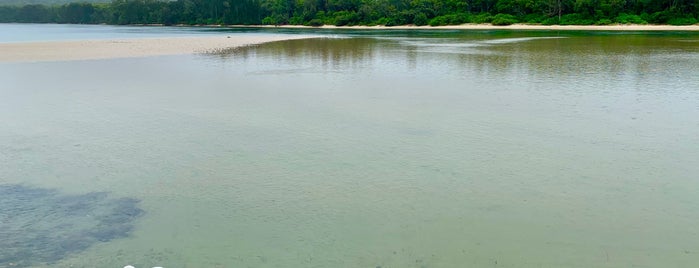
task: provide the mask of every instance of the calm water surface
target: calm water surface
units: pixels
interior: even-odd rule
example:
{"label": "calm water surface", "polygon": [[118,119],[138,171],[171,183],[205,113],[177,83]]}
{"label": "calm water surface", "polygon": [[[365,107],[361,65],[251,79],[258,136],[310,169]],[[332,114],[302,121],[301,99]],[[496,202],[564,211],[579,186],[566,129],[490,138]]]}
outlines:
{"label": "calm water surface", "polygon": [[[70,197],[105,191],[115,200],[138,200],[136,212],[127,236],[100,240],[52,259],[36,259],[24,265],[36,267],[155,267],[694,267],[699,259],[699,35],[683,33],[618,33],[473,31],[364,33],[330,31],[327,38],[272,43],[218,54],[130,59],[0,65],[0,184],[52,189]],[[25,225],[0,234],[20,241],[45,216],[23,211]],[[7,211],[0,224],[16,226]],[[44,238],[43,242],[59,244],[58,239]],[[55,228],[71,229],[74,224],[62,224]]]}
{"label": "calm water surface", "polygon": [[40,24],[0,23],[0,43],[32,42],[86,40],[144,38],[183,37],[206,36],[236,33],[258,34],[263,35],[278,32],[293,33],[299,31],[278,29],[272,29],[265,31],[249,28],[241,28],[229,29],[217,27],[170,27],[148,26],[121,26],[99,25],[57,24]]}

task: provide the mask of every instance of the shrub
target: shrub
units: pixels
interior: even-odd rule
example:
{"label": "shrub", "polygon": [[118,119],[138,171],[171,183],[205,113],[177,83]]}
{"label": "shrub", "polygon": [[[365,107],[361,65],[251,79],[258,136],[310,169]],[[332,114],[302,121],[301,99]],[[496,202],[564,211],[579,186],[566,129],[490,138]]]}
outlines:
{"label": "shrub", "polygon": [[289,19],[289,24],[296,25],[302,25],[304,22],[304,18],[300,16],[294,16]]}
{"label": "shrub", "polygon": [[470,18],[468,13],[456,13],[450,15],[449,18],[450,19],[449,24],[456,25],[458,25],[471,22]]}
{"label": "shrub", "polygon": [[594,20],[587,18],[580,14],[567,14],[562,16],[560,21],[560,25],[592,25],[596,22]]}
{"label": "shrub", "polygon": [[353,12],[345,11],[338,11],[333,14],[334,20],[334,25],[338,26],[353,25],[358,21],[358,17],[357,13]]}
{"label": "shrub", "polygon": [[662,12],[656,12],[649,15],[648,14],[644,14],[646,18],[645,17],[644,19],[642,14],[642,18],[650,23],[657,24],[663,24],[668,23],[669,18],[670,16],[669,12],[665,11],[660,11]]}
{"label": "shrub", "polygon": [[527,14],[523,19],[522,21],[529,23],[534,23],[534,24],[538,23],[542,23],[543,21],[547,19],[544,15],[540,14]]}
{"label": "shrub", "polygon": [[609,19],[601,19],[599,20],[594,24],[599,25],[608,25],[612,24],[612,21]]}
{"label": "shrub", "polygon": [[262,19],[262,24],[267,25],[277,25],[278,23],[274,16],[268,16]]}
{"label": "shrub", "polygon": [[395,26],[402,25],[396,18],[392,17],[388,18],[387,17],[384,24],[383,22],[383,25],[388,26]]}
{"label": "shrub", "polygon": [[309,26],[315,27],[319,27],[324,25],[323,21],[322,21],[319,19],[314,19],[310,20],[307,24]]}
{"label": "shrub", "polygon": [[615,19],[616,22],[622,24],[646,24],[649,23],[640,17],[641,16],[623,13],[621,13]]}
{"label": "shrub", "polygon": [[429,23],[430,26],[440,26],[447,25],[448,23],[448,21],[445,16],[439,16],[430,20]]}
{"label": "shrub", "polygon": [[560,23],[557,17],[550,17],[552,18],[548,18],[542,21],[541,22],[542,25],[558,25]]}
{"label": "shrub", "polygon": [[463,24],[469,22],[469,18],[468,14],[464,13],[456,13],[454,14],[445,15],[441,16],[438,16],[430,20],[429,23],[430,26],[455,25]]}
{"label": "shrub", "polygon": [[473,23],[491,23],[493,19],[493,16],[489,13],[482,13],[473,17],[472,20]]}
{"label": "shrub", "polygon": [[518,22],[518,21],[515,16],[508,14],[502,14],[502,13],[494,16],[491,22],[492,25],[500,26],[504,26],[511,25]]}
{"label": "shrub", "polygon": [[390,22],[390,19],[385,17],[383,17],[379,19],[372,24],[379,25],[380,25],[391,26],[387,24]]}
{"label": "shrub", "polygon": [[414,22],[415,15],[413,11],[409,10],[403,10],[392,16],[392,18],[396,24],[397,25],[404,25],[409,24]]}
{"label": "shrub", "polygon": [[695,18],[691,17],[682,17],[678,18],[675,18],[669,19],[667,23],[671,25],[692,25],[697,23],[697,21]]}
{"label": "shrub", "polygon": [[428,20],[426,15],[423,13],[419,13],[415,15],[413,22],[416,26],[421,26],[426,25],[428,24]]}

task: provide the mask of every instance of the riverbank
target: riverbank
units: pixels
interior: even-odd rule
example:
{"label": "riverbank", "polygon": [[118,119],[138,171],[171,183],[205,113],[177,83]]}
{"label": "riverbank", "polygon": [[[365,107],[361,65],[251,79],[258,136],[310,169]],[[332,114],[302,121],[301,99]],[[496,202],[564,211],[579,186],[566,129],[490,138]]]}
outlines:
{"label": "riverbank", "polygon": [[277,28],[326,29],[353,29],[400,30],[437,30],[441,29],[448,30],[564,30],[587,31],[699,31],[699,25],[686,25],[682,26],[664,25],[645,25],[633,24],[601,25],[544,25],[516,24],[505,26],[497,26],[490,24],[463,24],[461,25],[435,26],[416,26],[412,25],[394,26],[340,26],[326,25],[317,27],[297,25],[286,25],[274,26],[270,25],[252,26],[228,26],[232,27]]}
{"label": "riverbank", "polygon": [[[119,58],[173,55],[202,53],[269,42],[314,37],[310,35],[283,35],[258,35],[254,36],[236,35],[229,35],[198,37],[176,37],[125,39],[39,42],[11,43],[0,43],[0,62],[26,62],[49,61],[84,60]],[[217,26],[221,27],[276,28],[301,29],[333,29],[364,30],[537,30],[564,31],[568,30],[587,31],[699,31],[699,25],[681,26],[659,25],[608,25],[602,26],[562,25],[537,25],[517,24],[506,26],[495,26],[488,24],[464,24],[449,26],[413,26],[409,25],[388,27],[384,26],[325,26],[317,27],[290,25],[276,26]]]}
{"label": "riverbank", "polygon": [[312,36],[298,35],[243,36],[237,35],[232,36],[152,38],[132,39],[97,40],[38,42],[14,43],[0,43],[0,62],[27,62],[50,61],[87,60],[101,59],[124,58],[202,53],[270,42],[305,38],[309,38]]}

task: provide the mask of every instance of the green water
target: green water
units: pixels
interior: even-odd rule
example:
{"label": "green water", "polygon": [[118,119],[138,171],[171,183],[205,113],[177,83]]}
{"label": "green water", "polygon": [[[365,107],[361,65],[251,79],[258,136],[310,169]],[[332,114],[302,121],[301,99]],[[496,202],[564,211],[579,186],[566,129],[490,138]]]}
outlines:
{"label": "green water", "polygon": [[227,54],[45,63],[0,64],[0,183],[47,188],[73,195],[107,191],[112,197],[137,199],[144,215],[134,219],[130,236],[97,243],[52,263],[35,262],[36,267],[214,267],[691,267],[699,261],[699,35],[683,33],[630,33],[451,31],[437,34],[402,32],[379,34],[332,32],[326,38],[273,43],[232,51]]}

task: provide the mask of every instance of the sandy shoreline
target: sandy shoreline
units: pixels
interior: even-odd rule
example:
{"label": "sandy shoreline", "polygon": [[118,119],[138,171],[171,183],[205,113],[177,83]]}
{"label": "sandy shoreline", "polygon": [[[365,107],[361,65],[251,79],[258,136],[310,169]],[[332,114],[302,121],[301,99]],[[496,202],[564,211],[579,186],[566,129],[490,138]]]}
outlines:
{"label": "sandy shoreline", "polygon": [[336,26],[328,25],[317,27],[294,25],[289,25],[273,26],[269,25],[255,26],[229,26],[232,27],[248,27],[271,28],[278,28],[329,29],[354,29],[401,30],[428,30],[433,29],[437,30],[441,29],[450,30],[538,30],[563,30],[586,31],[699,31],[699,25],[674,26],[670,25],[636,25],[632,24],[618,25],[543,25],[515,24],[507,26],[496,26],[489,24],[463,24],[461,25],[437,26],[416,26],[412,25],[396,26],[389,27],[385,26]]}
{"label": "sandy shoreline", "polygon": [[[221,36],[158,38],[95,40],[42,42],[14,43],[0,43],[0,62],[27,62],[50,61],[84,60],[139,57],[173,55],[200,53],[276,41],[308,38],[315,37],[310,35],[292,35],[246,36],[234,35],[230,37],[223,35]],[[465,24],[450,26],[395,26],[391,27],[381,26],[329,26],[315,27],[290,25],[280,26],[222,26],[226,27],[281,28],[325,29],[402,30],[496,30],[540,30],[563,31],[569,30],[590,31],[699,31],[699,25],[681,26],[659,25],[618,25],[590,26],[570,25],[566,26],[556,25],[536,25],[516,24],[508,26],[495,26],[488,24]]]}
{"label": "sandy shoreline", "polygon": [[200,53],[276,41],[308,38],[312,36],[296,35],[244,36],[239,36],[194,37],[153,38],[133,39],[95,40],[42,42],[16,43],[0,43],[0,62],[25,62],[85,60],[142,57],[153,56],[178,55]]}

